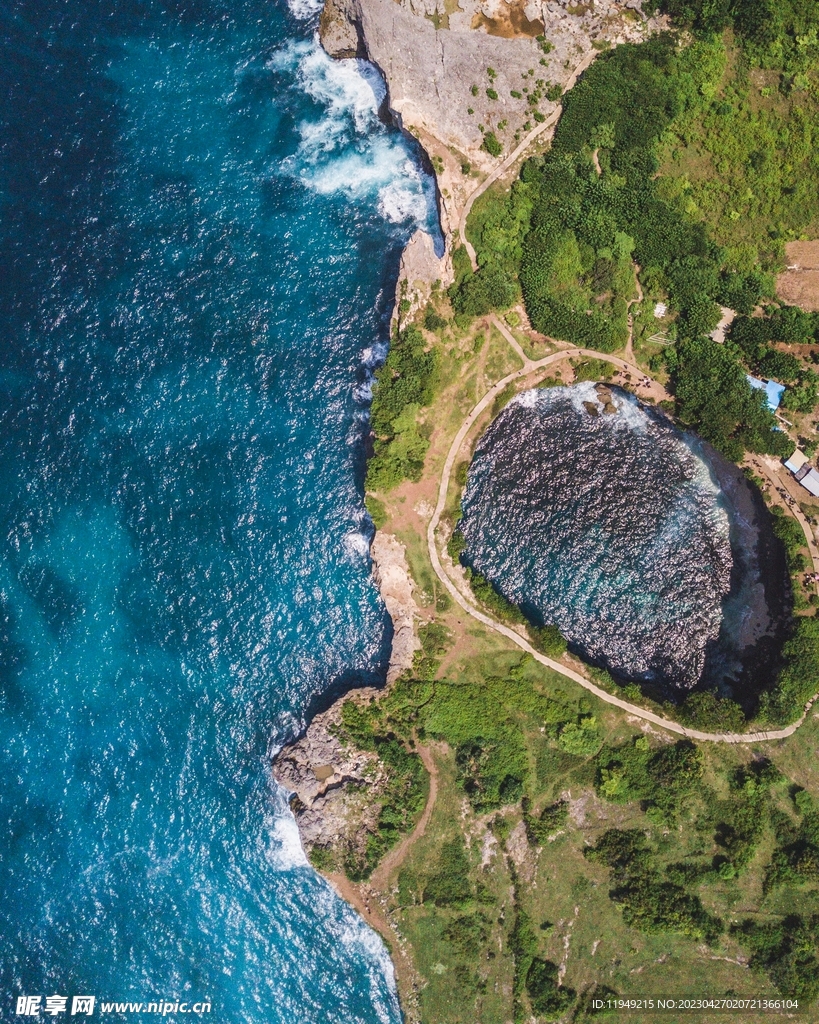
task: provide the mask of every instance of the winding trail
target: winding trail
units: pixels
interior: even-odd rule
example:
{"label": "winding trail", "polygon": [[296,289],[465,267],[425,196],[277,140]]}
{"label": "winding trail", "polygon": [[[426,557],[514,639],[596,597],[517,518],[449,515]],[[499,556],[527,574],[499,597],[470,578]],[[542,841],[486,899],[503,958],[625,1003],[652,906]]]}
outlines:
{"label": "winding trail", "polygon": [[637,303],[642,303],[644,298],[642,287],[639,278],[640,266],[633,262],[634,280],[637,293],[636,297],[631,299],[627,304],[627,315],[628,337],[624,352],[625,359],[632,364],[635,360],[633,348],[634,318],[630,308]]}
{"label": "winding trail", "polygon": [[[451,445],[442,471],[436,507],[427,529],[427,546],[434,571],[454,601],[469,615],[488,628],[506,637],[544,666],[570,679],[605,702],[668,731],[696,740],[734,744],[749,744],[784,739],[794,734],[803,723],[818,694],[809,700],[802,715],[797,721],[782,729],[748,733],[709,733],[687,727],[609,693],[569,667],[540,653],[519,633],[494,619],[478,608],[458,587],[443,567],[436,540],[436,532],[445,507],[452,469],[469,432],[477,420],[507,385],[560,360],[576,356],[587,356],[602,360],[641,377],[645,376],[639,368],[618,357],[590,350],[570,348],[534,361],[524,357],[524,367],[505,376],[489,389],[464,419]],[[511,337],[495,316],[492,320],[507,340]],[[514,343],[515,351],[521,354],[520,346]]]}
{"label": "winding trail", "polygon": [[[503,176],[508,169],[512,167],[536,138],[555,127],[562,112],[562,105],[558,105],[554,111],[540,124],[530,131],[518,145],[469,196],[461,212],[458,222],[458,229],[461,242],[465,246],[474,271],[478,268],[477,258],[474,248],[466,236],[466,224],[474,202],[493,184]],[[563,88],[564,95],[571,90],[580,76],[591,64],[599,54],[592,50],[577,67]]]}
{"label": "winding trail", "polygon": [[370,876],[370,884],[375,889],[387,892],[391,876],[401,867],[412,846],[425,832],[437,799],[438,787],[438,769],[433,757],[430,747],[426,747],[416,742],[416,749],[429,776],[429,790],[427,800],[421,816],[412,830],[394,847],[384,857]]}

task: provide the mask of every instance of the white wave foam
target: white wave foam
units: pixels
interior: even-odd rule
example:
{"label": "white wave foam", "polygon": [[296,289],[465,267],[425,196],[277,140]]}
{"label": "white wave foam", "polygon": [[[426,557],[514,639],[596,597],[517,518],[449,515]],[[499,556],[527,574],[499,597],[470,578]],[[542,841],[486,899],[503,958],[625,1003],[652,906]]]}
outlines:
{"label": "white wave foam", "polygon": [[344,536],[343,541],[344,552],[348,559],[355,560],[369,555],[370,547],[368,539],[361,533],[357,531],[352,531]]}
{"label": "white wave foam", "polygon": [[378,208],[383,217],[390,222],[395,224],[410,221],[417,223],[423,223],[427,210],[427,202],[422,190],[397,182],[392,182],[380,190]]}
{"label": "white wave foam", "polygon": [[354,199],[373,198],[382,217],[391,224],[412,224],[425,229],[435,222],[435,180],[408,158],[406,144],[396,133],[388,133],[377,115],[386,95],[386,87],[377,69],[363,60],[334,61],[315,43],[288,44],[271,57],[269,66],[281,72],[293,74],[306,94],[324,109],[320,119],[305,119],[299,125],[300,144],[296,154],[276,167],[276,172],[296,176],[304,186],[324,195],[343,193]]}
{"label": "white wave foam", "polygon": [[537,389],[532,389],[518,393],[511,401],[510,404],[515,404],[527,409],[535,409],[539,402],[541,397],[541,391]]}
{"label": "white wave foam", "polygon": [[272,820],[269,836],[269,843],[266,853],[266,858],[271,867],[279,871],[286,871],[296,868],[309,866],[309,862],[302,846],[295,818],[286,804]]}
{"label": "white wave foam", "polygon": [[320,46],[314,45],[299,62],[298,79],[305,92],[313,99],[325,107],[329,118],[352,118],[357,132],[362,133],[371,130],[386,92],[376,70],[366,62],[358,59],[339,61],[331,59]]}
{"label": "white wave foam", "polygon": [[322,0],[288,0],[288,7],[292,15],[301,21],[310,21],[317,17],[320,13],[323,6]]}

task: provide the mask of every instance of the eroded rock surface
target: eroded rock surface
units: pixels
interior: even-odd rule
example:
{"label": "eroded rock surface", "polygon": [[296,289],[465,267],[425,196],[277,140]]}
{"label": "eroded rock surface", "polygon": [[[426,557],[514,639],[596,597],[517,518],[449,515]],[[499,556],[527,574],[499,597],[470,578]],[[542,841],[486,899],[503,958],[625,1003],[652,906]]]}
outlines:
{"label": "eroded rock surface", "polygon": [[[273,773],[277,781],[294,795],[291,802],[304,848],[308,853],[316,846],[355,854],[370,832],[374,831],[381,807],[378,798],[389,780],[375,753],[357,749],[340,738],[341,708],[346,700],[368,701],[380,692],[373,688],[363,688],[341,698],[325,712],[316,716],[300,739],[282,748],[274,760]],[[388,685],[412,665],[414,652],[420,646],[415,626],[417,612],[404,547],[394,536],[378,531],[372,543],[373,575],[394,625],[393,643],[387,678]]]}
{"label": "eroded rock surface", "polygon": [[[277,781],[295,795],[291,804],[296,818],[303,846],[308,853],[316,845],[329,847],[344,843],[354,844],[356,831],[376,823],[367,821],[368,814],[378,814],[379,807],[374,799],[381,790],[386,779],[375,754],[357,750],[341,741],[335,731],[340,722],[343,699],[314,719],[303,737],[295,743],[284,747],[275,759],[273,771]],[[358,690],[359,697],[375,696],[377,690]]]}
{"label": "eroded rock surface", "polygon": [[371,548],[374,578],[393,623],[394,633],[390,661],[387,676],[387,685],[391,684],[401,673],[412,666],[414,653],[420,646],[414,622],[418,611],[413,595],[413,583],[408,568],[404,546],[394,536],[378,531],[375,536]]}
{"label": "eroded rock surface", "polygon": [[470,157],[471,161],[488,169],[496,162],[480,149],[483,137],[479,126],[493,130],[508,152],[513,147],[515,134],[536,123],[529,96],[537,90],[540,95],[538,109],[547,116],[556,106],[544,97],[547,85],[563,85],[592,49],[642,39],[665,24],[661,18],[646,19],[640,12],[641,0],[590,0],[582,3],[554,0],[509,3],[504,0],[461,0],[454,12],[444,0],[326,0],[320,26],[322,45],[336,57],[365,56],[382,70],[389,88],[389,106],[407,129],[426,131]]}

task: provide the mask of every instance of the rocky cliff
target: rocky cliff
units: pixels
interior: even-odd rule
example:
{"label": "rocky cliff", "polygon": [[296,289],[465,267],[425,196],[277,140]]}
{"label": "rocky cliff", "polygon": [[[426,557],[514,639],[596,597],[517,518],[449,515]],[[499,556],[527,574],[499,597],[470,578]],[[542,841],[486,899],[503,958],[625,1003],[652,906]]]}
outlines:
{"label": "rocky cliff", "polygon": [[[359,854],[368,834],[374,830],[381,807],[378,798],[389,778],[374,753],[357,749],[339,737],[342,704],[347,700],[369,701],[380,692],[371,688],[363,688],[343,697],[325,712],[315,717],[302,737],[282,749],[274,760],[273,771],[275,779],[293,794],[291,804],[305,851],[309,853],[316,847],[339,854],[342,861],[346,856]],[[415,625],[417,610],[403,545],[393,536],[378,531],[372,543],[373,575],[393,623],[394,635],[387,680],[388,685],[412,665],[414,653],[419,646]]]}
{"label": "rocky cliff", "polygon": [[494,161],[482,148],[485,130],[492,130],[505,149],[511,149],[516,139],[536,122],[536,111],[546,116],[556,105],[546,97],[547,90],[563,85],[590,51],[641,38],[663,25],[661,19],[646,19],[641,12],[641,0],[527,0],[360,0],[326,0],[319,27],[324,49],[336,57],[365,57],[380,68],[389,86],[389,106],[404,127],[416,133],[426,132],[487,170]]}

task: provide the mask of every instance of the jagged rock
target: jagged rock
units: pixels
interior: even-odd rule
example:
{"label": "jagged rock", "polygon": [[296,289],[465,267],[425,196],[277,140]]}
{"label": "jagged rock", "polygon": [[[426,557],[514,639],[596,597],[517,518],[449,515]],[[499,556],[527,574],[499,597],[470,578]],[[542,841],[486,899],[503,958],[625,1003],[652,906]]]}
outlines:
{"label": "jagged rock", "polygon": [[436,256],[433,240],[427,232],[419,229],[412,236],[401,257],[398,282],[396,290],[396,304],[404,297],[410,302],[409,315],[429,300],[433,284],[438,280],[445,289],[455,280],[450,262]]}
{"label": "jagged rock", "polygon": [[391,684],[400,674],[412,666],[414,653],[420,646],[415,627],[415,620],[418,610],[413,594],[413,583],[406,560],[405,547],[392,535],[377,530],[371,546],[371,555],[373,562],[373,576],[393,623],[394,631],[391,654],[387,675],[387,685]]}
{"label": "jagged rock", "polygon": [[[536,78],[564,85],[578,64],[592,51],[591,39],[642,39],[647,33],[667,27],[664,19],[654,17],[645,24],[623,15],[623,5],[591,7],[582,19],[569,15],[553,0],[543,6],[536,0],[461,0],[456,10],[449,10],[437,0],[326,0],[320,27],[321,40],[327,52],[336,57],[367,56],[384,74],[389,90],[388,103],[399,125],[423,129],[447,146],[454,146],[478,166],[487,169],[496,163],[481,148],[483,137],[478,125],[493,129],[507,151],[514,145],[514,136],[532,116],[524,98],[512,97],[531,68]],[[552,48],[546,56],[535,38],[543,30]],[[486,95],[490,86],[497,94],[497,100]],[[541,108],[546,114],[553,107],[543,102]],[[639,0],[628,0],[628,7],[639,6]],[[498,73],[492,79],[487,73],[489,66]]]}
{"label": "jagged rock", "polygon": [[[303,845],[308,852],[316,845],[329,847],[352,840],[355,831],[365,823],[367,808],[383,787],[385,777],[375,754],[358,750],[342,743],[334,731],[340,723],[342,699],[324,713],[316,716],[301,739],[283,748],[274,760],[273,773],[277,781],[293,794],[291,805],[295,815]],[[358,697],[375,695],[376,690],[358,690]]]}

